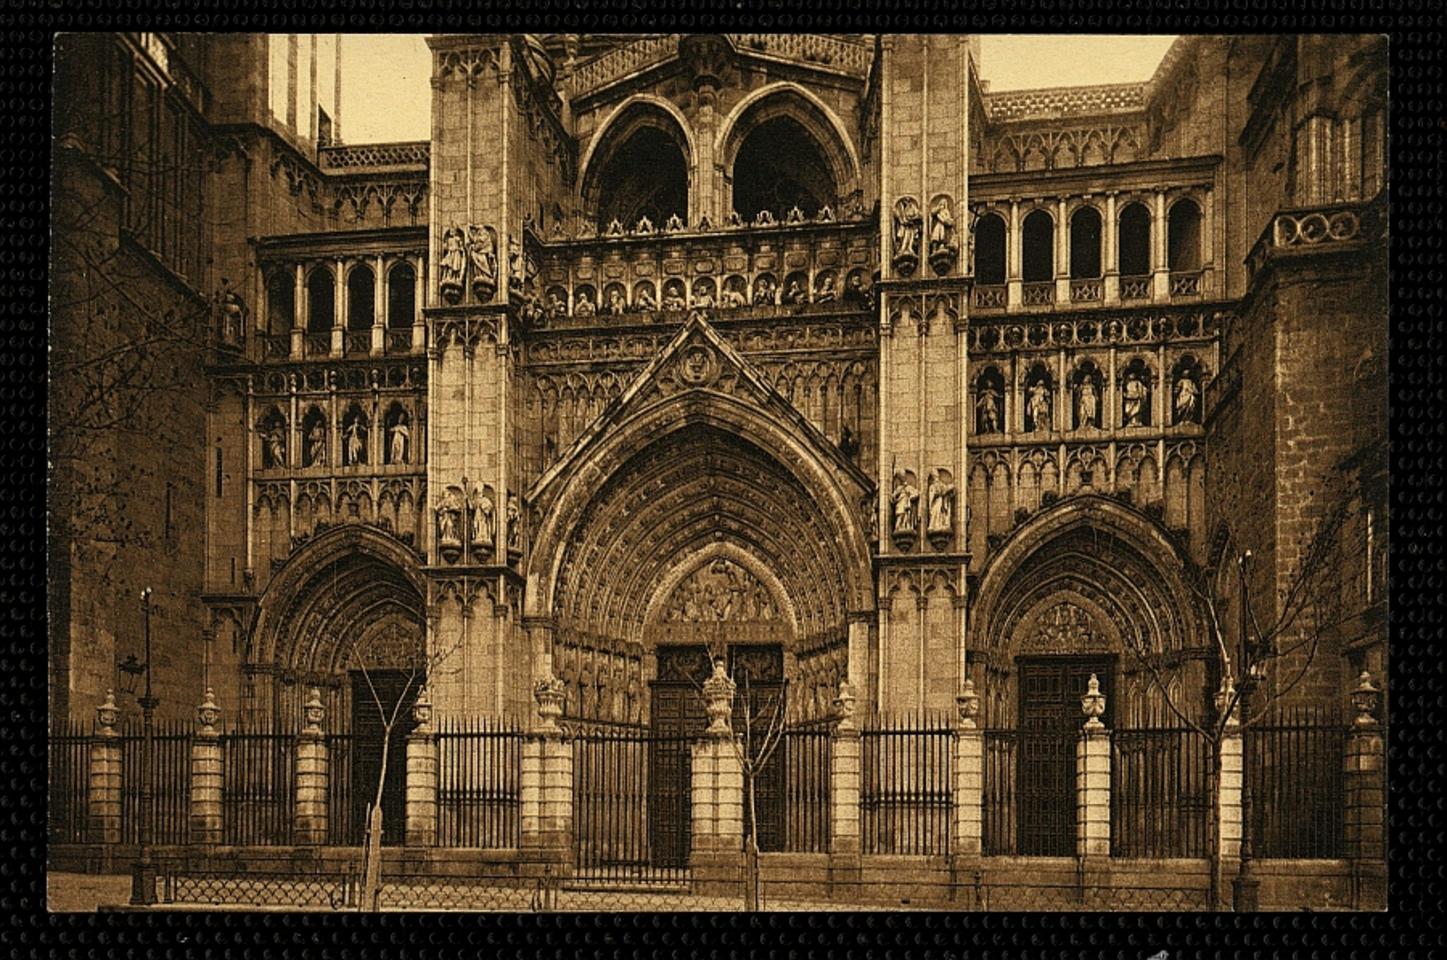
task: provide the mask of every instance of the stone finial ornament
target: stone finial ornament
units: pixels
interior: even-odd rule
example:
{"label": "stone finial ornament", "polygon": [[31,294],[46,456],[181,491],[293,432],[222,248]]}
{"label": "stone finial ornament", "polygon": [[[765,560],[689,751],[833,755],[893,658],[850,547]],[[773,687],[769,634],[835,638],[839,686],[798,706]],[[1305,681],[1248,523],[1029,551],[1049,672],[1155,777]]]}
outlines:
{"label": "stone finial ornament", "polygon": [[965,678],[961,692],[956,698],[957,711],[960,729],[975,729],[977,725],[977,718],[980,712],[981,698],[977,693],[972,679]]}
{"label": "stone finial ornament", "polygon": [[1378,722],[1375,715],[1380,701],[1380,689],[1373,684],[1370,673],[1364,669],[1359,676],[1357,685],[1350,695],[1352,704],[1357,713],[1354,722],[1355,726],[1362,727],[1374,725]]}
{"label": "stone finial ornament", "polygon": [[534,695],[541,727],[547,730],[557,730],[557,719],[562,716],[566,693],[563,681],[551,673],[539,678],[534,685]]}
{"label": "stone finial ornament", "polygon": [[200,734],[204,736],[214,736],[217,732],[215,726],[220,716],[220,709],[215,700],[213,689],[208,686],[202,701],[197,710],[197,720],[200,727]]}
{"label": "stone finial ornament", "polygon": [[843,730],[853,730],[855,726],[853,718],[856,700],[856,695],[853,687],[846,678],[840,682],[837,694],[833,701],[834,715],[837,728]]}
{"label": "stone finial ornament", "polygon": [[726,737],[732,734],[730,723],[733,701],[736,691],[736,683],[725,673],[724,660],[714,659],[712,675],[703,683],[703,691],[706,703],[706,711],[710,722],[706,732],[710,737]]}
{"label": "stone finial ornament", "polygon": [[119,709],[116,703],[113,689],[107,689],[104,702],[97,707],[96,714],[97,723],[100,728],[101,735],[114,735],[119,716]]}
{"label": "stone finial ornament", "polygon": [[1089,731],[1103,730],[1104,726],[1099,719],[1104,713],[1106,705],[1106,698],[1100,691],[1100,684],[1096,674],[1090,674],[1087,691],[1081,698],[1082,712],[1087,718],[1083,728]]}
{"label": "stone finial ornament", "polygon": [[433,712],[433,708],[427,686],[425,684],[419,687],[418,693],[413,705],[412,712],[417,732],[429,732]]}
{"label": "stone finial ornament", "polygon": [[312,735],[320,735],[322,731],[322,724],[325,718],[325,707],[322,701],[319,687],[311,687],[309,697],[303,708],[303,713],[305,722],[304,733]]}

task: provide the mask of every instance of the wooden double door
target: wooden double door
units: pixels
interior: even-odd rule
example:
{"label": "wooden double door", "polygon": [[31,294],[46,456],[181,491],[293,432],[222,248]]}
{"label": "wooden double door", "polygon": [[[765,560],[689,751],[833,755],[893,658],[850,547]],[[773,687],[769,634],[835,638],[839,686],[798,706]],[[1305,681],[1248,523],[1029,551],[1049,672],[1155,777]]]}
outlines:
{"label": "wooden double door", "polygon": [[370,687],[361,672],[352,673],[351,705],[350,810],[351,842],[358,843],[365,837],[367,811],[374,800],[383,761],[384,726],[377,702],[390,713],[402,697],[408,699],[397,711],[398,719],[392,730],[386,758],[386,777],[382,792],[383,830],[382,842],[386,845],[398,845],[404,843],[406,808],[406,738],[416,726],[410,705],[417,693],[417,682],[401,671],[372,671]]}
{"label": "wooden double door", "polygon": [[[701,687],[712,671],[707,648],[701,645],[659,646],[657,679],[651,682],[648,822],[653,865],[658,866],[686,865],[691,839],[691,744],[701,737],[708,724]],[[727,669],[737,686],[731,724],[751,757],[759,757],[770,728],[782,727],[787,702],[781,645],[737,644],[727,648]],[[760,850],[778,850],[783,848],[785,818],[783,745],[779,745],[766,758],[754,783]],[[754,826],[745,800],[746,832]]]}
{"label": "wooden double door", "polygon": [[[1081,701],[1092,675],[1097,677],[1109,711],[1112,701],[1111,690],[1115,667],[1113,657],[1050,656],[1017,660],[1019,687],[1018,740],[1016,754],[1017,852],[1027,856],[1074,856],[1076,852],[1076,748],[1084,718]],[[1109,714],[1102,720],[1109,725]]]}

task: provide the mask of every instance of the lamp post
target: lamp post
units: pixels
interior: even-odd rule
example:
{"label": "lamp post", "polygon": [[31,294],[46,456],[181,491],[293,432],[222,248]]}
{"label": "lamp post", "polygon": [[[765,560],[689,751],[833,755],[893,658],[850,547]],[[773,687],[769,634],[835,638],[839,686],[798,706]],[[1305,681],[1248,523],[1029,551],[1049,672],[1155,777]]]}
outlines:
{"label": "lamp post", "polygon": [[142,709],[143,729],[139,797],[141,809],[138,836],[138,856],[132,867],[132,888],[130,901],[132,905],[155,905],[155,871],[151,854],[154,815],[152,787],[152,770],[154,751],[153,727],[154,709],[158,702],[152,693],[151,674],[150,614],[152,589],[148,587],[141,592],[143,624],[144,661],[139,664],[133,654],[119,667],[127,676],[133,693],[135,680],[144,674],[144,694],[137,699]]}
{"label": "lamp post", "polygon": [[1237,912],[1254,912],[1258,910],[1260,882],[1254,871],[1255,814],[1252,769],[1252,737],[1249,727],[1255,691],[1263,675],[1265,665],[1256,657],[1257,650],[1248,635],[1247,566],[1253,554],[1248,550],[1238,558],[1240,585],[1239,635],[1242,641],[1242,673],[1239,702],[1242,732],[1242,780],[1241,797],[1242,831],[1240,846],[1240,863],[1237,877],[1232,882],[1232,909]]}

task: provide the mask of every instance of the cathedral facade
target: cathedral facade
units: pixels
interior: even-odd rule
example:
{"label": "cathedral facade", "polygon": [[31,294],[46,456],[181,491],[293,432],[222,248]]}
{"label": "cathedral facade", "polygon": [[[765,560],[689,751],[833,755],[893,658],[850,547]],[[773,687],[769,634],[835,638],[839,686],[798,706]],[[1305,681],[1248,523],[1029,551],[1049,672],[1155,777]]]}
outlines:
{"label": "cathedral facade", "polygon": [[111,378],[133,408],[96,407],[86,365],[56,384],[54,506],[68,517],[52,545],[52,697],[56,717],[88,718],[115,682],[112,664],[139,647],[139,589],[155,587],[153,663],[161,716],[187,718],[207,693],[235,721],[298,728],[313,687],[334,724],[364,726],[362,664],[383,684],[421,656],[437,717],[535,719],[537,688],[561,689],[565,719],[666,733],[702,729],[703,707],[688,685],[717,657],[783,696],[791,722],[827,722],[847,690],[859,724],[954,713],[968,694],[985,729],[1078,728],[1090,677],[1104,694],[1107,725],[1135,729],[1210,716],[1242,650],[1241,621],[1279,621],[1302,583],[1335,599],[1282,626],[1269,678],[1282,702],[1342,711],[1363,670],[1385,685],[1386,41],[1359,37],[1181,37],[1146,83],[994,92],[979,78],[979,41],[965,35],[434,35],[428,141],[348,146],[335,47],[315,37],[122,35],[65,37],[57,60],[57,223],[56,286],[56,356],[149,338],[155,347]]}

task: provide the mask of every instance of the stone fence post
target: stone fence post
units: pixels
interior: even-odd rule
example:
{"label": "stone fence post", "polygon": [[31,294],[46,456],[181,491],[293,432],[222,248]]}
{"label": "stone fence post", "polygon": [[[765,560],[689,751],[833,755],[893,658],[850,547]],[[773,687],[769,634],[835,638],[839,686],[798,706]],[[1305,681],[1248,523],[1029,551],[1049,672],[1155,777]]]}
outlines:
{"label": "stone fence post", "polygon": [[314,687],[303,709],[305,724],[298,737],[295,758],[295,775],[294,844],[298,846],[319,845],[326,843],[328,833],[329,758],[322,724],[325,718],[325,708],[321,700],[319,689]]}
{"label": "stone fence post", "polygon": [[1093,673],[1090,678],[1087,693],[1082,696],[1082,711],[1087,718],[1077,742],[1076,763],[1077,833],[1077,855],[1082,865],[1084,887],[1096,887],[1090,875],[1109,866],[1099,861],[1110,856],[1110,820],[1111,748],[1109,731],[1099,719],[1105,711],[1105,697],[1100,692],[1098,679]]}
{"label": "stone fence post", "polygon": [[978,724],[980,698],[971,679],[966,678],[961,693],[956,697],[957,717],[951,756],[953,806],[950,843],[952,883],[952,899],[961,899],[965,891],[973,898],[975,872],[979,870],[983,846],[983,733]]}
{"label": "stone fence post", "polygon": [[1346,740],[1344,794],[1345,855],[1352,861],[1354,907],[1358,909],[1386,910],[1386,823],[1385,744],[1380,723],[1375,716],[1380,700],[1380,690],[1373,684],[1369,672],[1363,671],[1350,697],[1356,714]]}
{"label": "stone fence post", "polygon": [[692,835],[689,860],[693,875],[693,893],[706,896],[738,896],[742,885],[743,791],[743,773],[736,739],[729,723],[736,686],[724,671],[722,659],[714,663],[713,675],[704,683],[704,695],[710,724],[702,740],[692,746],[691,792]]}
{"label": "stone fence post", "polygon": [[431,725],[433,709],[426,686],[420,689],[412,709],[415,726],[406,739],[405,777],[405,829],[404,840],[406,846],[430,846],[436,843],[438,815],[437,806],[438,778],[436,734]]}
{"label": "stone fence post", "polygon": [[108,690],[105,701],[96,709],[97,729],[90,746],[90,764],[88,790],[88,814],[87,837],[90,843],[114,846],[121,842],[121,748],[116,725],[120,714],[112,690]]}
{"label": "stone fence post", "polygon": [[860,731],[854,720],[855,693],[851,684],[846,680],[840,683],[838,694],[834,700],[835,724],[831,732],[829,781],[830,869],[831,897],[842,900],[858,899],[861,868],[860,808],[861,770],[861,744]]}
{"label": "stone fence post", "polygon": [[208,687],[202,702],[197,709],[198,728],[192,740],[190,763],[190,839],[193,844],[211,846],[222,843],[222,801],[223,779],[222,749],[216,724],[221,714],[212,689]]}
{"label": "stone fence post", "polygon": [[561,680],[550,673],[537,681],[534,688],[534,697],[537,703],[537,721],[534,729],[523,741],[521,777],[521,845],[525,853],[524,862],[541,865],[545,872],[553,872],[568,862],[572,839],[573,797],[573,773],[572,752],[557,722],[563,711],[565,689]]}
{"label": "stone fence post", "polygon": [[[1218,866],[1217,889],[1224,891],[1229,890],[1229,881],[1236,875],[1240,854],[1243,832],[1242,794],[1244,773],[1243,758],[1243,732],[1239,722],[1239,712],[1233,705],[1230,715],[1226,718],[1219,745],[1220,759],[1220,771],[1217,785],[1218,830],[1217,841]],[[1217,710],[1224,710],[1236,694],[1229,678],[1216,695]]]}

